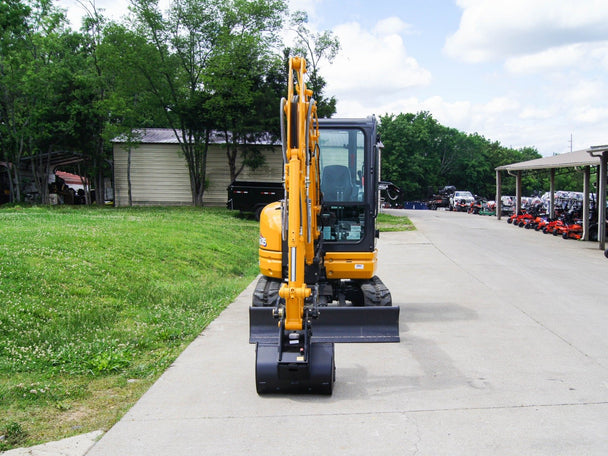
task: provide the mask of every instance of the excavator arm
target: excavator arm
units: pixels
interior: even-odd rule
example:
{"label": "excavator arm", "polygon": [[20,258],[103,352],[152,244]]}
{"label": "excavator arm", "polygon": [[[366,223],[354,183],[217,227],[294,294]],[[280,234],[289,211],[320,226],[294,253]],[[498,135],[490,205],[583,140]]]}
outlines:
{"label": "excavator arm", "polygon": [[306,71],[306,62],[302,57],[290,58],[289,69],[288,98],[281,103],[287,123],[285,131],[285,176],[286,206],[283,210],[283,217],[287,219],[283,235],[287,237],[288,253],[288,279],[279,290],[279,296],[285,300],[285,330],[303,330],[303,325],[305,301],[311,297],[312,290],[305,282],[305,264],[310,265],[314,262],[315,245],[319,237],[317,221],[320,210],[318,168],[318,145],[319,133],[315,102],[312,98],[312,91],[307,89],[304,79]]}

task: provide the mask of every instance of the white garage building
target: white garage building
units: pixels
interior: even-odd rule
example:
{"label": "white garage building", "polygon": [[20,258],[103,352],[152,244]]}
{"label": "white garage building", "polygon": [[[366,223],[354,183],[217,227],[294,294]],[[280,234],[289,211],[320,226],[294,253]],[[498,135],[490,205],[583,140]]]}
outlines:
{"label": "white garage building", "polygon": [[[165,205],[191,205],[192,201],[188,168],[177,138],[172,129],[150,128],[143,131],[143,136],[137,147],[131,149],[130,179],[131,183],[132,204],[136,206]],[[225,141],[221,135],[213,135],[208,152],[206,178],[208,186],[204,194],[204,206],[225,206],[227,199],[227,188],[230,183],[230,176]],[[237,179],[241,180],[281,182],[283,162],[280,144],[267,141],[259,144],[266,159],[264,165],[254,171],[245,167]],[[115,206],[128,206],[128,151],[124,140],[117,138],[113,143]]]}

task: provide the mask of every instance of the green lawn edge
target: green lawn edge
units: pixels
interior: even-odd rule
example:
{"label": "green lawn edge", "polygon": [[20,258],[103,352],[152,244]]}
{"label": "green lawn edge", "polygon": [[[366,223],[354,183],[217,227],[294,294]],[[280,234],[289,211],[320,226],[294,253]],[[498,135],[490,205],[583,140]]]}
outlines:
{"label": "green lawn edge", "polygon": [[182,207],[123,208],[13,206],[0,208],[0,352],[0,437],[0,451],[47,442],[99,429],[108,430],[126,412],[171,364],[189,343],[239,295],[258,274],[258,224],[225,209]]}

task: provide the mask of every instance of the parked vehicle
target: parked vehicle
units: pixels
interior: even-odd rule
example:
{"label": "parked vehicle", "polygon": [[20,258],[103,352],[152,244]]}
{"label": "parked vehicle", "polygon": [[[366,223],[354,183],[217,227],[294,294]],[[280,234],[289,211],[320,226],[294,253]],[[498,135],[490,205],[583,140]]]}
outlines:
{"label": "parked vehicle", "polygon": [[531,222],[534,218],[534,217],[530,212],[526,211],[525,211],[516,218],[516,222],[513,224],[521,228],[522,227]]}
{"label": "parked vehicle", "polygon": [[233,210],[238,210],[242,213],[253,213],[258,221],[262,210],[267,204],[283,199],[284,195],[284,188],[282,183],[278,182],[233,181],[227,189],[228,195],[227,208]]}
{"label": "parked vehicle", "polygon": [[548,222],[543,228],[542,231],[545,234],[552,234],[560,227],[564,226],[564,223],[562,219],[558,218]]}
{"label": "parked vehicle", "polygon": [[528,216],[522,218],[519,223],[519,227],[523,227],[527,229],[534,228],[537,224],[541,222],[546,215],[543,203],[538,199],[536,200],[532,200],[529,207],[526,211]]}
{"label": "parked vehicle", "polygon": [[475,201],[469,205],[468,212],[468,213],[473,214],[479,214],[483,207],[487,202],[484,198],[478,197],[476,195]]}
{"label": "parked vehicle", "polygon": [[507,215],[512,214],[515,210],[514,197],[510,196],[502,196],[501,199],[501,215]]}
{"label": "parked vehicle", "polygon": [[493,200],[487,202],[482,204],[482,207],[480,211],[479,210],[479,215],[483,215],[494,216],[496,215],[496,202]]}
{"label": "parked vehicle", "polygon": [[555,231],[561,232],[564,239],[575,239],[580,240],[583,235],[583,226],[581,221],[576,221],[562,228]]}
{"label": "parked vehicle", "polygon": [[459,211],[467,211],[471,204],[475,202],[475,199],[473,195],[470,191],[456,191],[449,197],[449,206],[450,210]]}
{"label": "parked vehicle", "polygon": [[432,196],[427,203],[427,207],[432,210],[436,210],[438,208],[448,208],[450,205],[450,198],[457,188],[453,186],[444,186],[443,188],[439,189],[437,193],[432,195]]}

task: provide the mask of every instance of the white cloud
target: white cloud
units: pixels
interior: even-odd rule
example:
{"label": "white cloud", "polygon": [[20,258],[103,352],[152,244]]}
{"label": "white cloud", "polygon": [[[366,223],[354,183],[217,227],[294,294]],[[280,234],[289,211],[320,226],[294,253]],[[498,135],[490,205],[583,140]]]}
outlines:
{"label": "white cloud", "polygon": [[589,103],[595,103],[599,100],[605,100],[606,92],[606,88],[603,82],[597,79],[585,79],[581,78],[571,82],[569,87],[563,90],[561,97],[563,101],[569,104],[579,105]]}
{"label": "white cloud", "polygon": [[481,111],[488,115],[492,115],[501,114],[513,111],[519,109],[519,102],[511,98],[504,96],[500,97],[496,97],[492,99],[487,103],[481,106]]}
{"label": "white cloud", "polygon": [[600,122],[605,122],[608,118],[608,108],[600,108],[592,106],[583,106],[574,110],[574,111],[571,115],[574,121],[579,122],[585,124],[596,124]]}
{"label": "white cloud", "polygon": [[316,4],[320,2],[320,0],[289,0],[288,3],[289,10],[292,12],[297,11],[305,11],[312,15],[315,14]]}
{"label": "white cloud", "polygon": [[608,70],[608,41],[603,43],[599,46],[597,48],[593,49],[589,52],[590,57],[600,65],[604,70]]}
{"label": "white cloud", "polygon": [[565,46],[551,48],[538,53],[508,58],[505,63],[505,67],[509,72],[519,74],[549,71],[579,64],[582,58],[582,44],[574,44]]}
{"label": "white cloud", "polygon": [[550,108],[541,108],[534,106],[526,106],[520,111],[519,118],[526,121],[531,120],[544,120],[549,119],[557,114],[556,113],[555,110]]}
{"label": "white cloud", "polygon": [[471,117],[472,104],[467,101],[461,101],[449,102],[445,100],[440,96],[432,96],[420,102],[419,108],[412,112],[423,111],[427,111],[431,113],[435,119],[444,125],[456,128],[465,128],[460,126],[468,125]]}
{"label": "white cloud", "polygon": [[334,95],[340,100],[340,111],[345,111],[350,98],[354,96],[364,105],[375,107],[388,102],[412,87],[428,85],[432,79],[429,71],[421,67],[415,59],[408,55],[402,38],[399,33],[407,29],[407,24],[396,18],[389,18],[378,22],[372,31],[365,30],[356,22],[339,25],[333,30],[339,39],[342,48],[332,65],[324,63],[321,71],[327,82],[326,93]]}
{"label": "white cloud", "polygon": [[372,31],[372,33],[380,36],[385,35],[396,35],[407,31],[412,27],[406,23],[398,17],[393,16],[388,18],[383,19],[377,22]]}
{"label": "white cloud", "polygon": [[297,11],[303,11],[307,13],[309,21],[308,22],[309,26],[314,29],[324,12],[322,6],[318,8],[318,5],[322,5],[323,0],[288,0],[287,2],[289,14],[293,13]]}
{"label": "white cloud", "polygon": [[[458,61],[469,63],[487,63],[483,71],[488,75],[487,68],[492,68],[492,86],[487,88],[487,95],[495,98],[471,104],[469,120],[452,126],[469,132],[476,131],[509,147],[535,146],[545,155],[569,150],[568,139],[573,135],[575,149],[587,147],[595,142],[606,142],[603,126],[608,120],[608,111],[603,102],[608,95],[608,85],[605,81],[605,73],[608,68],[608,28],[604,25],[608,20],[608,3],[604,0],[508,0],[457,0],[462,12],[458,30],[445,41],[443,52]],[[505,72],[498,71],[491,64],[503,63]]]}
{"label": "white cloud", "polygon": [[511,73],[520,75],[560,71],[566,68],[571,68],[580,67],[581,70],[588,70],[598,68],[608,69],[608,39],[607,41],[588,43],[578,43],[550,48],[537,53],[507,58],[505,64],[505,68]]}
{"label": "white cloud", "polygon": [[461,0],[457,3],[463,10],[459,29],[446,40],[444,51],[450,56],[468,62],[481,62],[521,55],[535,54],[551,48],[572,44],[608,40],[608,28],[604,27],[608,19],[608,3],[603,0],[587,0],[583,1],[569,0],[498,0]]}

